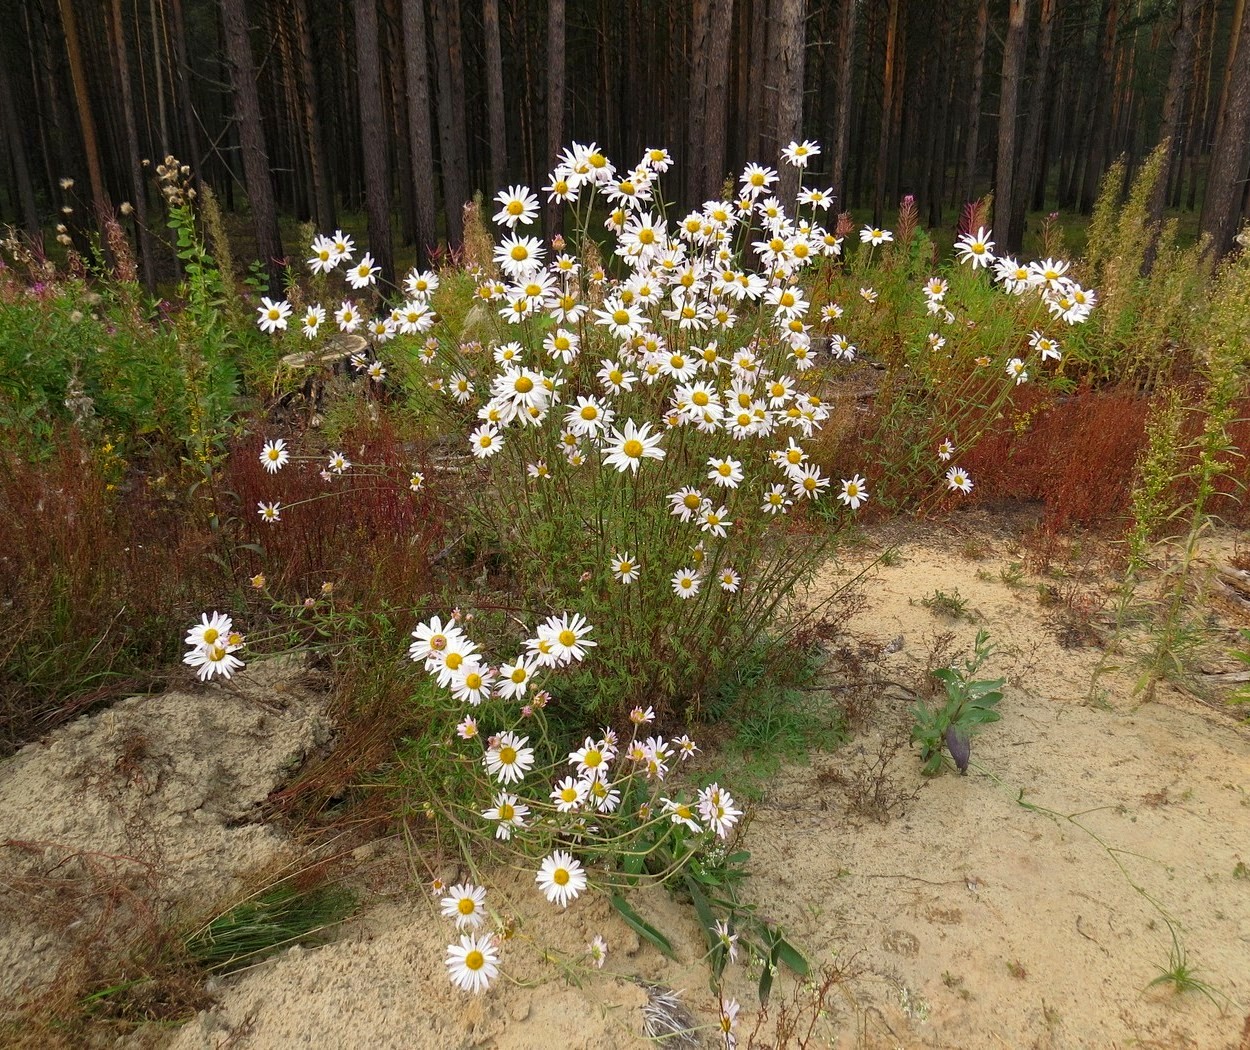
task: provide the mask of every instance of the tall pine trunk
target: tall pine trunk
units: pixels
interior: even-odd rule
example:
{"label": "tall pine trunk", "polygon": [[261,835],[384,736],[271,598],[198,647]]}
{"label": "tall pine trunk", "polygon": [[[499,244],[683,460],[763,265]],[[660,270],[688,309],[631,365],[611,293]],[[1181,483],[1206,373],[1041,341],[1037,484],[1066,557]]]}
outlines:
{"label": "tall pine trunk", "polygon": [[3,122],[18,192],[23,226],[32,239],[39,234],[39,222],[35,196],[28,163],[26,147],[22,127],[18,119],[12,96],[7,65],[0,63],[0,118]]}
{"label": "tall pine trunk", "polygon": [[105,186],[94,117],[91,109],[90,94],[81,52],[73,0],[58,0],[65,36],[73,88],[96,217],[98,222],[112,210]]}
{"label": "tall pine trunk", "polygon": [[256,72],[250,44],[244,0],[221,0],[226,49],[235,101],[235,112],[246,185],[256,238],[256,251],[270,278],[269,289],[276,292],[280,283],[284,260],[256,82]]}
{"label": "tall pine trunk", "polygon": [[882,74],[882,101],[875,174],[873,206],[873,223],[878,226],[882,225],[885,200],[891,129],[894,115],[895,72],[900,0],[889,0],[887,19],[885,52]]}
{"label": "tall pine trunk", "polygon": [[686,137],[682,152],[683,167],[686,174],[686,204],[693,209],[704,199],[706,180],[707,79],[710,23],[710,0],[692,0],[689,45],[686,50],[689,56],[689,76],[686,93],[687,120]]}
{"label": "tall pine trunk", "polygon": [[463,208],[470,195],[468,187],[462,44],[459,30],[458,0],[430,0],[433,24],[437,79],[437,100],[441,171],[448,244],[457,249],[463,241]]}
{"label": "tall pine trunk", "polygon": [[730,47],[733,26],[734,0],[711,0],[707,72],[704,169],[705,177],[703,196],[709,199],[719,199],[727,170],[727,124],[728,120]]}
{"label": "tall pine trunk", "polygon": [[1050,62],[1054,25],[1057,12],[1058,0],[1042,0],[1041,7],[1035,86],[1032,92],[1020,153],[1007,239],[1008,243],[1018,246],[1022,242],[1027,208],[1031,202],[1036,178],[1043,117],[1050,112],[1053,94],[1050,89]]}
{"label": "tall pine trunk", "polygon": [[402,7],[407,120],[412,172],[415,214],[415,235],[418,265],[428,264],[430,250],[437,245],[437,218],[430,108],[428,56],[425,5],[424,0],[404,0]]}
{"label": "tall pine trunk", "polygon": [[296,41],[302,83],[300,93],[303,111],[303,120],[309,145],[309,162],[313,193],[313,201],[316,223],[321,231],[328,234],[336,224],[336,213],[333,187],[327,162],[318,97],[318,87],[307,0],[293,0]]}
{"label": "tall pine trunk", "polygon": [[1000,250],[1019,251],[1018,239],[1014,241],[1011,220],[1015,192],[1027,192],[1015,185],[1018,102],[1026,46],[1027,0],[1010,0],[1008,30],[1005,42],[998,122],[998,134],[994,210],[994,219]]}
{"label": "tall pine trunk", "polygon": [[775,144],[769,155],[769,162],[779,164],[781,177],[778,187],[780,198],[787,208],[793,207],[799,179],[799,169],[780,160],[780,149],[802,136],[803,98],[805,67],[805,26],[806,0],[773,0],[773,18],[769,28],[770,64],[776,87],[776,97],[773,103],[775,114]]}
{"label": "tall pine trunk", "polygon": [[[1174,168],[1180,158],[1183,139],[1182,120],[1186,96],[1189,91],[1194,63],[1198,7],[1198,0],[1180,0],[1172,36],[1174,48],[1164,100],[1159,142],[1167,142],[1167,153],[1149,202],[1149,218],[1152,223],[1161,223]],[[1153,243],[1147,262],[1153,262]]]}
{"label": "tall pine trunk", "polygon": [[365,197],[370,251],[385,280],[398,282],[394,271],[391,226],[391,185],[388,154],[389,136],[384,114],[379,65],[379,36],[376,0],[358,0],[354,6],[359,107],[361,126]]}
{"label": "tall pine trunk", "polygon": [[969,99],[962,177],[960,183],[960,205],[973,201],[980,144],[979,140],[988,22],[988,0],[978,0],[972,59],[972,86]]}
{"label": "tall pine trunk", "polygon": [[483,0],[483,27],[485,43],[488,118],[490,137],[490,175],[492,191],[503,188],[507,177],[507,138],[499,16],[499,0]]}
{"label": "tall pine trunk", "polygon": [[847,206],[847,168],[854,84],[855,32],[856,28],[857,0],[842,0],[838,37],[839,41],[837,78],[837,98],[834,112],[833,129],[830,137],[832,184],[832,189],[838,196],[838,207],[844,210]]}
{"label": "tall pine trunk", "polygon": [[[566,15],[565,0],[548,0],[547,8],[546,81],[546,110],[547,116],[546,159],[553,167],[564,144],[566,101],[565,95],[566,43]],[[549,202],[545,208],[544,219],[546,232],[549,238],[561,228],[559,204]]]}
{"label": "tall pine trunk", "polygon": [[155,292],[155,279],[152,254],[152,247],[147,224],[146,207],[146,186],[143,174],[133,103],[128,54],[128,44],[122,9],[122,0],[112,0],[111,9],[112,44],[115,56],[126,142],[126,157],[131,186],[133,215],[138,244],[141,280],[148,293]]}
{"label": "tall pine trunk", "polygon": [[1239,226],[1250,161],[1250,6],[1242,5],[1242,22],[1236,27],[1236,49],[1226,75],[1224,112],[1217,131],[1208,172],[1199,228],[1211,239],[1207,250],[1211,258],[1218,260],[1231,250]]}

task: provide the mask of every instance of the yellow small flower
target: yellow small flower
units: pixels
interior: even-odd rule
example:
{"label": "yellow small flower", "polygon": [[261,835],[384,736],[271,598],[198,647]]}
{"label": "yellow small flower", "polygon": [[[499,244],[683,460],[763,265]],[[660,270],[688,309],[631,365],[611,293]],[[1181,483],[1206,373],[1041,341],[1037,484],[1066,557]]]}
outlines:
{"label": "yellow small flower", "polygon": [[266,584],[266,578],[263,573],[259,573],[250,578],[251,586],[256,589],[263,589]]}

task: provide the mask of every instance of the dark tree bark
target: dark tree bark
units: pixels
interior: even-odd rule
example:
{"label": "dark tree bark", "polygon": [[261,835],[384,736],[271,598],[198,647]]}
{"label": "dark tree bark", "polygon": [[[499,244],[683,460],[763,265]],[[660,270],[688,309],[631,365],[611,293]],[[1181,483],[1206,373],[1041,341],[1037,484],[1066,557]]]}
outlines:
{"label": "dark tree bark", "polygon": [[184,159],[192,167],[192,173],[198,184],[203,176],[202,168],[205,158],[200,147],[200,140],[191,89],[192,77],[188,60],[186,30],[181,0],[170,0],[170,28],[176,64],[175,86],[186,152]]}
{"label": "dark tree bark", "polygon": [[105,186],[96,130],[96,126],[90,103],[90,93],[80,47],[76,17],[72,0],[58,0],[65,36],[74,94],[91,188],[93,205],[98,221],[112,210]]}
{"label": "dark tree bark", "polygon": [[1026,210],[1031,201],[1036,174],[1043,116],[1050,111],[1050,58],[1058,0],[1041,0],[1041,4],[1035,87],[1030,103],[1022,141],[1007,235],[1007,243],[1018,246],[1023,240]]}
{"label": "dark tree bark", "polygon": [[448,244],[458,248],[463,240],[463,206],[470,196],[467,177],[467,160],[462,49],[457,0],[430,0],[433,24],[437,79],[437,98],[441,170]]}
{"label": "dark tree bark", "polygon": [[734,0],[710,0],[710,35],[707,71],[704,172],[705,176],[703,196],[709,199],[719,199],[727,170],[727,130],[729,95],[730,48],[734,14]]}
{"label": "dark tree bark", "polygon": [[333,189],[327,164],[318,94],[318,82],[313,57],[314,52],[309,19],[307,0],[293,0],[296,46],[302,81],[300,93],[303,111],[303,121],[309,145],[309,163],[316,223],[320,230],[328,234],[336,226],[336,212]]}
{"label": "dark tree bark", "polygon": [[376,0],[359,0],[354,6],[357,70],[366,208],[368,223],[369,249],[385,281],[395,281],[391,227],[391,183],[389,166],[387,125],[384,114],[379,65],[379,35]]}
{"label": "dark tree bark", "polygon": [[12,96],[7,64],[0,63],[0,116],[5,126],[5,140],[8,144],[20,206],[23,227],[33,239],[39,234],[39,222],[37,206],[27,158],[26,146],[22,128],[17,116]]}
{"label": "dark tree bark", "polygon": [[1011,218],[1015,191],[1018,100],[1026,43],[1027,0],[1010,0],[1008,30],[1005,42],[998,122],[998,135],[994,211],[994,219],[1000,250],[1018,251],[1020,244],[1012,239]]}
{"label": "dark tree bark", "polygon": [[707,75],[710,23],[710,0],[692,0],[689,45],[684,49],[688,55],[690,71],[686,94],[687,104],[687,122],[685,142],[682,151],[683,168],[686,174],[686,203],[694,208],[704,199],[706,184],[706,169]]}
{"label": "dark tree bark", "polygon": [[873,225],[881,226],[884,209],[890,141],[890,130],[893,122],[894,106],[896,53],[900,8],[900,0],[889,0],[887,19],[885,52],[882,70],[882,100],[875,175],[873,207]]}
{"label": "dark tree bark", "polygon": [[158,113],[158,125],[160,134],[159,149],[162,155],[169,152],[171,143],[166,96],[165,69],[165,48],[163,44],[164,13],[163,8],[158,13],[157,0],[149,0],[149,18],[152,42],[152,53]]}
{"label": "dark tree bark", "polygon": [[221,0],[226,49],[235,101],[237,125],[245,179],[256,239],[256,251],[269,275],[271,290],[276,290],[280,283],[284,260],[259,101],[244,0]]}
{"label": "dark tree bark", "polygon": [[1185,101],[1193,71],[1198,9],[1198,0],[1180,0],[1172,36],[1174,48],[1164,100],[1159,140],[1168,144],[1164,163],[1150,200],[1149,215],[1151,223],[1161,223],[1173,170],[1180,156],[1183,137],[1182,118]]}
{"label": "dark tree bark", "polygon": [[499,19],[499,0],[483,0],[483,26],[485,45],[488,120],[490,135],[490,171],[491,189],[496,190],[503,188],[507,177],[507,145],[503,74]]}
{"label": "dark tree bark", "polygon": [[959,194],[961,204],[973,201],[980,144],[979,139],[986,45],[988,26],[988,0],[978,0],[972,58],[972,85],[970,94],[966,131],[963,168]]}
{"label": "dark tree bark", "polygon": [[111,0],[111,32],[124,124],[128,169],[131,185],[133,215],[138,245],[141,279],[146,290],[152,294],[155,290],[151,240],[147,226],[146,203],[146,186],[143,174],[134,112],[128,55],[128,44],[123,17],[121,0]]}
{"label": "dark tree bark", "polygon": [[839,41],[837,80],[837,99],[834,112],[833,128],[830,138],[832,185],[834,192],[839,195],[839,207],[845,209],[847,205],[847,167],[854,82],[855,32],[856,26],[857,0],[842,0],[840,22],[838,35]]}
{"label": "dark tree bark", "polygon": [[1210,258],[1218,260],[1232,249],[1240,221],[1250,159],[1250,7],[1242,6],[1242,21],[1237,28],[1237,48],[1228,68],[1224,112],[1213,147],[1200,223],[1201,230],[1210,240],[1207,251]]}
{"label": "dark tree bark", "polygon": [[766,100],[765,105],[772,104],[776,117],[774,146],[768,155],[769,163],[778,164],[781,176],[778,187],[780,199],[789,209],[793,206],[799,179],[798,169],[780,159],[780,150],[792,141],[802,138],[803,94],[805,63],[805,22],[806,0],[773,0],[769,35],[770,57],[769,65],[776,87],[776,100]]}
{"label": "dark tree bark", "polygon": [[415,211],[415,237],[419,265],[427,265],[430,252],[437,244],[437,218],[430,108],[425,0],[403,0],[403,26],[408,134],[412,170]]}
{"label": "dark tree bark", "polygon": [[[548,0],[547,8],[546,81],[546,110],[547,114],[546,159],[548,164],[554,166],[564,145],[566,101],[565,82],[566,58],[566,17],[565,0]],[[545,233],[550,237],[561,228],[559,206],[554,203],[547,203],[544,213]]]}
{"label": "dark tree bark", "polygon": [[1115,64],[1119,23],[1119,0],[1105,0],[1100,32],[1101,42],[1092,92],[1093,100],[1090,116],[1090,131],[1087,148],[1082,151],[1083,171],[1080,186],[1079,207],[1084,214],[1091,211],[1097,195],[1099,183],[1107,165],[1107,157],[1113,102]]}
{"label": "dark tree bark", "polygon": [[748,105],[746,113],[745,160],[765,163],[776,141],[772,129],[775,125],[770,113],[771,99],[766,100],[766,72],[772,48],[769,38],[772,26],[769,10],[769,0],[743,0],[752,4],[748,61]]}

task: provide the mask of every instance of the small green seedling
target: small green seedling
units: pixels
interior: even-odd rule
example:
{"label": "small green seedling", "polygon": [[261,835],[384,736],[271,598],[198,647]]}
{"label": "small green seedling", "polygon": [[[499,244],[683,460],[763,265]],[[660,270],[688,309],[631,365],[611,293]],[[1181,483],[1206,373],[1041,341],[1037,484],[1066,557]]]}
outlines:
{"label": "small green seedling", "polygon": [[919,703],[910,710],[915,720],[911,735],[912,742],[920,746],[924,772],[929,775],[936,774],[942,768],[944,746],[962,774],[966,774],[970,757],[970,739],[983,725],[1000,719],[996,706],[1002,699],[1003,679],[979,680],[973,676],[993,651],[987,631],[983,629],[977,633],[972,657],[966,660],[963,667],[940,668],[932,673],[946,686],[946,699],[938,708]]}

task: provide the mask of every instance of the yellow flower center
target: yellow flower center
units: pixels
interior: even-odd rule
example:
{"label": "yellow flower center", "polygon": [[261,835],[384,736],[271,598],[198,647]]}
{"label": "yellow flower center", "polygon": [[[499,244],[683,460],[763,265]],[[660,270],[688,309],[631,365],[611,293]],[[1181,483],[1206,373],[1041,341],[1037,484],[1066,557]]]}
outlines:
{"label": "yellow flower center", "polygon": [[483,683],[483,678],[478,672],[470,672],[465,679],[465,685],[468,689],[473,690],[480,689]]}
{"label": "yellow flower center", "polygon": [[732,475],[732,468],[730,464],[726,462],[724,462],[717,465],[717,470],[720,475],[724,477],[728,477]]}
{"label": "yellow flower center", "polygon": [[644,449],[643,443],[635,439],[629,439],[624,444],[623,451],[628,458],[638,458],[642,456]]}
{"label": "yellow flower center", "polygon": [[213,662],[219,662],[223,660],[227,654],[225,648],[220,645],[214,645],[207,652],[208,659]]}
{"label": "yellow flower center", "polygon": [[613,321],[618,325],[624,325],[628,323],[630,319],[630,315],[628,311],[623,309],[618,309],[612,315]]}
{"label": "yellow flower center", "polygon": [[458,901],[457,909],[461,915],[469,915],[473,914],[476,908],[475,903],[472,898],[464,897]]}
{"label": "yellow flower center", "polygon": [[527,676],[526,670],[522,665],[514,669],[509,676],[512,682],[516,684],[521,684],[526,680]]}
{"label": "yellow flower center", "polygon": [[507,204],[507,211],[509,215],[516,216],[523,215],[524,207],[521,201],[514,199]]}
{"label": "yellow flower center", "polygon": [[514,818],[515,812],[515,808],[510,804],[505,802],[498,805],[498,813],[500,821],[508,821]]}
{"label": "yellow flower center", "polygon": [[649,245],[655,243],[655,231],[649,227],[645,227],[638,232],[638,239],[640,243]]}
{"label": "yellow flower center", "polygon": [[561,886],[567,885],[570,880],[570,875],[567,869],[563,868],[559,868],[554,871],[552,878],[553,882]]}
{"label": "yellow flower center", "polygon": [[701,503],[701,496],[696,492],[692,492],[686,494],[683,498],[683,503],[686,508],[692,510],[697,510]]}
{"label": "yellow flower center", "polygon": [[272,320],[276,320],[280,318],[280,311],[275,308],[271,308],[268,312],[268,318]]}
{"label": "yellow flower center", "polygon": [[533,389],[534,385],[533,381],[528,376],[520,376],[515,380],[514,389],[520,393],[528,393]]}
{"label": "yellow flower center", "polygon": [[528,249],[523,245],[518,244],[512,247],[510,251],[511,258],[515,261],[523,261],[528,258],[529,254]]}
{"label": "yellow flower center", "polygon": [[617,385],[621,384],[624,378],[623,374],[620,370],[614,369],[609,372],[609,379],[613,385]]}
{"label": "yellow flower center", "polygon": [[518,755],[516,749],[511,746],[506,745],[499,750],[499,758],[501,763],[505,765],[511,765],[516,762]]}
{"label": "yellow flower center", "polygon": [[710,403],[709,395],[704,391],[700,390],[695,392],[692,396],[692,401],[696,406],[705,407]]}
{"label": "yellow flower center", "polygon": [[466,954],[464,962],[465,967],[470,970],[475,971],[482,969],[485,964],[485,958],[482,952],[476,950],[472,950]]}
{"label": "yellow flower center", "polygon": [[577,636],[573,631],[566,628],[559,633],[558,638],[561,645],[567,647],[573,646],[577,641]]}
{"label": "yellow flower center", "polygon": [[456,652],[452,652],[447,654],[445,661],[446,666],[453,671],[459,668],[463,662],[464,658],[463,654]]}
{"label": "yellow flower center", "polygon": [[209,628],[203,632],[203,640],[206,645],[212,645],[220,637],[220,633],[214,628]]}

